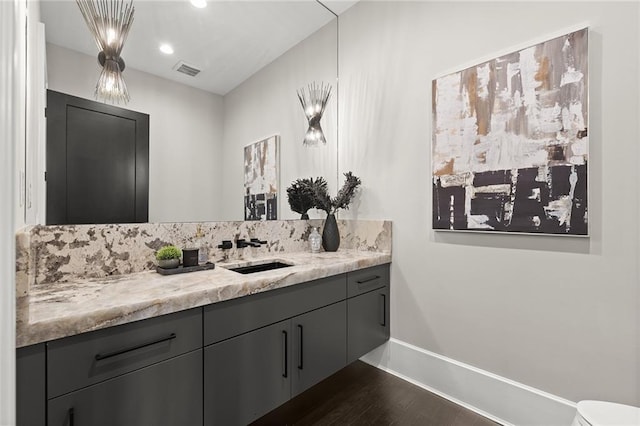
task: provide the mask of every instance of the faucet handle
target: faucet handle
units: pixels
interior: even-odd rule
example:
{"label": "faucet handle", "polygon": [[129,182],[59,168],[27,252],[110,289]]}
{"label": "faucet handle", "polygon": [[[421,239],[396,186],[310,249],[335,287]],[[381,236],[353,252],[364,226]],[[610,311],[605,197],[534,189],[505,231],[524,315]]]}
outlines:
{"label": "faucet handle", "polygon": [[233,246],[231,241],[229,240],[224,240],[223,239],[222,244],[218,245],[217,247],[224,250],[231,249]]}
{"label": "faucet handle", "polygon": [[251,238],[251,240],[250,241],[254,243],[265,244],[267,244],[267,241],[265,240],[261,240],[257,238]]}
{"label": "faucet handle", "polygon": [[244,239],[237,239],[236,242],[236,247],[239,248],[244,248],[248,246],[250,244]]}

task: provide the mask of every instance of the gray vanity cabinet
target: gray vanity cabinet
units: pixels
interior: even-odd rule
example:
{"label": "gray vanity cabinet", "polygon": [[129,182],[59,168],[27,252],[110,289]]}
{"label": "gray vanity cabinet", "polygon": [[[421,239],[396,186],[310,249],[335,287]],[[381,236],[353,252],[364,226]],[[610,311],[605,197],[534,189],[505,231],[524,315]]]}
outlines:
{"label": "gray vanity cabinet", "polygon": [[242,425],[252,422],[306,389],[346,366],[346,275],[343,274],[207,306],[204,310],[204,324],[205,346],[204,361],[204,425]]}
{"label": "gray vanity cabinet", "polygon": [[225,341],[204,348],[204,425],[245,425],[260,417],[290,399],[291,382],[289,377],[291,353],[289,341],[291,337],[290,322],[287,320],[249,332]]}
{"label": "gray vanity cabinet", "polygon": [[351,363],[387,341],[390,335],[389,318],[389,284],[390,278],[389,265],[382,265],[360,270],[348,274],[348,290],[347,309],[348,313],[347,326],[348,339],[347,362]]}
{"label": "gray vanity cabinet", "polygon": [[280,288],[184,311],[21,348],[17,350],[18,400],[18,424],[59,426],[90,425],[244,425],[256,420],[388,340],[389,336],[389,268],[387,264]]}
{"label": "gray vanity cabinet", "polygon": [[129,425],[183,425],[188,426],[202,425],[202,350],[200,349],[105,381],[49,400],[48,405],[48,426],[76,426],[87,425],[98,426]]}
{"label": "gray vanity cabinet", "polygon": [[245,425],[259,418],[340,369],[346,365],[346,302],[342,301],[235,337],[206,347],[204,354],[204,425]]}

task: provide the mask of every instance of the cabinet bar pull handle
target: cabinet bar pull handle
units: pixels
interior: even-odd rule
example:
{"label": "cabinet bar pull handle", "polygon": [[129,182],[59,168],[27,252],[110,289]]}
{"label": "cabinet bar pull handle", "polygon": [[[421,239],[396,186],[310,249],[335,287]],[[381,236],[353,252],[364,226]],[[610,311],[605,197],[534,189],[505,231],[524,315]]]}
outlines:
{"label": "cabinet bar pull handle", "polygon": [[357,281],[358,284],[363,284],[379,279],[380,277],[381,276],[377,275],[366,279]]}
{"label": "cabinet bar pull handle", "polygon": [[299,352],[298,369],[302,370],[303,368],[303,326],[299,324],[298,326],[299,332]]}
{"label": "cabinet bar pull handle", "polygon": [[282,377],[287,378],[288,376],[287,369],[288,371],[288,350],[287,352],[288,344],[288,339],[287,332],[283,330],[282,332],[283,334],[283,350],[284,354],[283,359],[284,363],[283,364],[283,370]]}
{"label": "cabinet bar pull handle", "polygon": [[104,354],[95,354],[95,360],[98,361],[102,360],[123,354],[132,351],[174,339],[178,336],[174,333],[171,333],[169,336],[151,341],[143,343],[137,345],[132,347],[114,351]]}
{"label": "cabinet bar pull handle", "polygon": [[69,426],[74,426],[74,408],[72,407],[68,410]]}
{"label": "cabinet bar pull handle", "polygon": [[386,295],[381,293],[380,296],[381,296],[382,306],[382,311],[381,309],[382,314],[382,318],[380,324],[382,327],[386,326]]}

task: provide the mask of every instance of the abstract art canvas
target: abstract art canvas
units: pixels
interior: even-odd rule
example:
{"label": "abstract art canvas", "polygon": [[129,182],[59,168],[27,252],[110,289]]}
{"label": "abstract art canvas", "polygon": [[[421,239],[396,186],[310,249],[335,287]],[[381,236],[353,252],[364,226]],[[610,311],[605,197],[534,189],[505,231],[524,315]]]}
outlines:
{"label": "abstract art canvas", "polygon": [[587,181],[588,147],[588,29],[585,28],[435,79],[432,83],[433,132],[432,136],[433,230],[485,231],[588,236]]}
{"label": "abstract art canvas", "polygon": [[279,136],[276,135],[249,145],[244,148],[244,216],[245,220],[277,220],[278,208],[279,166]]}

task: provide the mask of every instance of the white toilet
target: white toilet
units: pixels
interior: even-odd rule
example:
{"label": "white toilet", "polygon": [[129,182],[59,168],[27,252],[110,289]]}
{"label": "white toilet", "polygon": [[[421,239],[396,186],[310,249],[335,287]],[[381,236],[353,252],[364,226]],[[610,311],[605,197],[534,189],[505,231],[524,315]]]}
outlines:
{"label": "white toilet", "polygon": [[599,401],[586,400],[580,401],[577,405],[577,413],[573,421],[572,426],[640,426],[640,408],[630,406],[616,403]]}

